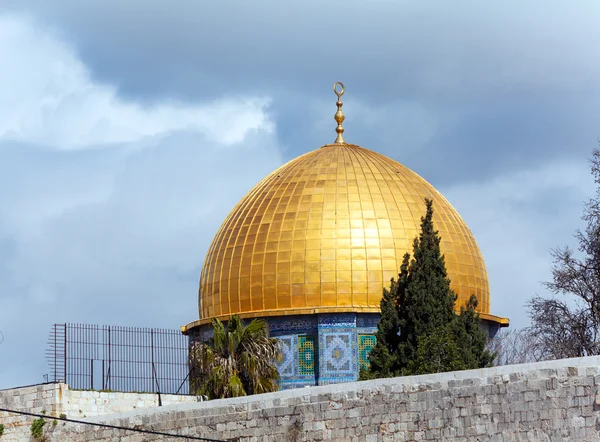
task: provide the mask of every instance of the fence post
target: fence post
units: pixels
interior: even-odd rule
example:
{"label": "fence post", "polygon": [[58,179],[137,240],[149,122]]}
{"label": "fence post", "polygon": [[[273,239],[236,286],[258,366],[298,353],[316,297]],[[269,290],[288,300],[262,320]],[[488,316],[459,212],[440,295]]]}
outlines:
{"label": "fence post", "polygon": [[154,386],[156,386],[156,390],[158,397],[158,407],[162,406],[162,402],[160,390],[160,386],[158,382],[155,365],[154,354],[154,329],[151,329],[151,356],[152,372],[153,382]]}
{"label": "fence post", "polygon": [[107,378],[106,385],[107,389],[110,389],[111,373],[111,328],[112,327],[108,326],[108,363]]}
{"label": "fence post", "polygon": [[65,379],[62,381],[68,384],[67,365],[67,323],[65,323],[64,326],[64,347],[63,351],[64,375]]}
{"label": "fence post", "polygon": [[152,329],[150,330],[151,338],[151,356],[152,374],[152,378],[153,388],[155,385],[156,380],[155,378],[154,359],[154,330]]}
{"label": "fence post", "polygon": [[57,324],[53,324],[54,332],[54,365],[53,370],[54,368],[53,381],[56,382],[57,380]]}

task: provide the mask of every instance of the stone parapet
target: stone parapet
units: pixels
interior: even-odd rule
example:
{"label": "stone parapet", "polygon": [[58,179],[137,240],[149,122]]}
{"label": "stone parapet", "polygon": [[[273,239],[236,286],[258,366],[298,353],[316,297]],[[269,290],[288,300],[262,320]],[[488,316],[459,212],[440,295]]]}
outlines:
{"label": "stone parapet", "polygon": [[[89,423],[100,422],[115,425],[242,442],[265,441],[311,441],[326,440],[367,442],[405,440],[438,441],[538,441],[599,441],[600,415],[600,357],[588,357],[484,369],[311,387],[248,397],[167,406],[87,419]],[[103,442],[124,440],[137,441],[167,440],[163,437],[88,426],[58,423],[51,440],[85,441],[90,440]]]}
{"label": "stone parapet", "polygon": [[[48,416],[46,429],[56,429],[52,424],[53,418],[65,414],[68,418],[79,419],[108,414],[120,413],[138,409],[158,407],[158,395],[151,393],[131,393],[100,391],[71,390],[66,383],[49,383],[3,390],[0,390],[0,408],[22,411],[39,414],[44,413]],[[35,418],[6,412],[0,412],[0,423],[5,426],[4,435],[0,438],[0,442],[29,441],[30,427]],[[161,404],[168,405],[181,403],[198,402],[198,397],[185,395],[161,395]]]}

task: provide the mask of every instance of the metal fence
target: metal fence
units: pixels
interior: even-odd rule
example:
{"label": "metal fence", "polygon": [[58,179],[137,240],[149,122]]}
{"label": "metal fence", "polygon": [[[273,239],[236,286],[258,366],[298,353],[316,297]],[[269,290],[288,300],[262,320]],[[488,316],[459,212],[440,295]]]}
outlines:
{"label": "metal fence", "polygon": [[188,350],[189,346],[188,337],[183,335],[179,330],[92,325],[86,324],[54,324],[50,332],[46,356],[49,363],[51,381],[64,381],[73,389],[118,391],[123,392],[157,392],[169,394],[190,394],[189,383]]}

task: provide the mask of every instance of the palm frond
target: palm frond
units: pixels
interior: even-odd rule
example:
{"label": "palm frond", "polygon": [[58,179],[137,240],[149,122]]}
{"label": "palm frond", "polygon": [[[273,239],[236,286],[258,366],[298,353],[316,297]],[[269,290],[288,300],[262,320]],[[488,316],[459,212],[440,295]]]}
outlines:
{"label": "palm frond", "polygon": [[217,319],[212,319],[213,338],[204,343],[196,343],[190,347],[190,366],[194,368],[195,378],[190,380],[190,385],[194,385],[195,391],[212,399],[217,398],[232,397],[276,391],[278,387],[277,383],[279,376],[275,363],[280,351],[280,343],[278,339],[269,337],[269,331],[267,322],[261,319],[254,319],[247,326],[240,317],[235,314],[225,325]]}

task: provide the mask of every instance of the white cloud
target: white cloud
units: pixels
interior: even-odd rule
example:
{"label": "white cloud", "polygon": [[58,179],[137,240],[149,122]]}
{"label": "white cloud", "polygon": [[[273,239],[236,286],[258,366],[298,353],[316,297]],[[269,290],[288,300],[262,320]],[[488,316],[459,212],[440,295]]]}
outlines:
{"label": "white cloud", "polygon": [[0,89],[0,138],[34,143],[59,149],[73,149],[87,146],[134,142],[144,138],[179,130],[190,130],[204,134],[209,140],[225,144],[233,144],[241,142],[249,130],[261,130],[270,131],[274,128],[264,112],[269,100],[253,98],[229,99],[202,105],[190,105],[172,102],[145,106],[122,99],[117,95],[115,86],[93,83],[86,67],[76,56],[70,46],[47,32],[36,29],[31,21],[21,18],[6,16],[0,18],[0,51],[5,62],[0,72],[0,84],[9,85]]}
{"label": "white cloud", "polygon": [[6,338],[0,349],[0,388],[40,381],[47,370],[43,356],[49,326],[55,322],[84,322],[176,328],[197,318],[197,285],[205,252],[220,223],[236,202],[261,178],[282,163],[273,124],[266,112],[267,99],[246,97],[199,104],[155,103],[151,106],[125,100],[117,95],[113,86],[96,84],[68,44],[47,32],[38,30],[25,18],[0,16],[0,52],[7,58],[0,73],[0,83],[11,86],[0,88],[0,301],[0,327]]}

